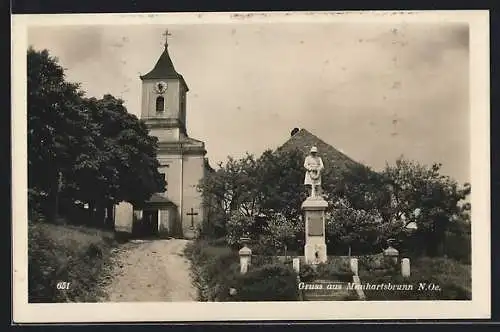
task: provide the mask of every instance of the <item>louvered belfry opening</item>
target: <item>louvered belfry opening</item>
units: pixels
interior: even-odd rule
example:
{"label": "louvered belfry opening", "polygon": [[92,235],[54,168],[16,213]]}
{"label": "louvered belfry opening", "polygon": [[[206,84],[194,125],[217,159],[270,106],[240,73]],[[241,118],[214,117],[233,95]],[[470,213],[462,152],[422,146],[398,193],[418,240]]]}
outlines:
{"label": "louvered belfry opening", "polygon": [[156,112],[163,112],[164,110],[165,100],[164,102],[164,97],[160,96],[159,95],[156,99]]}

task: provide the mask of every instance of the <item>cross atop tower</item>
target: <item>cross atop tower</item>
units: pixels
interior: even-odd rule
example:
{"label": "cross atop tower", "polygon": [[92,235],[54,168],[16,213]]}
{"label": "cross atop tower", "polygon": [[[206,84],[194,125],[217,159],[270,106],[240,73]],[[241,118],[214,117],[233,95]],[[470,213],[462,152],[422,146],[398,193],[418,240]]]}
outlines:
{"label": "cross atop tower", "polygon": [[165,36],[165,48],[169,47],[168,46],[168,37],[172,35],[167,28],[163,34],[164,38]]}

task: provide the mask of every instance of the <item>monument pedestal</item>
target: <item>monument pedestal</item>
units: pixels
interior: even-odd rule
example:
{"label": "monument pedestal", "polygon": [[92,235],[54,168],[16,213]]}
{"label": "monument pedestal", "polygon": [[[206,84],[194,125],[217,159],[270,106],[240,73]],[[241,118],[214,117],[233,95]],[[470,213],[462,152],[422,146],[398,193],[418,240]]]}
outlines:
{"label": "monument pedestal", "polygon": [[326,263],[327,259],[327,248],[325,238],[325,212],[329,204],[321,197],[309,197],[302,203],[302,210],[304,211],[305,229],[305,238],[304,255],[306,264],[311,264]]}

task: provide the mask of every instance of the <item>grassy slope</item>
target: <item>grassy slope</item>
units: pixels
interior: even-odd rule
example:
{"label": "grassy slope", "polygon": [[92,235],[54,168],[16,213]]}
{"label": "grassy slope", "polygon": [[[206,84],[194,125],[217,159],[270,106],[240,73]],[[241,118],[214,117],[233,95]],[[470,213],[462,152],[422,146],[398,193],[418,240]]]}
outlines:
{"label": "grassy slope", "polygon": [[[99,281],[110,258],[111,250],[116,244],[113,233],[81,226],[56,225],[40,222],[29,222],[28,236],[29,274],[29,302],[95,302],[102,294],[99,285]],[[56,284],[61,281],[71,282],[70,290],[56,290]]]}
{"label": "grassy slope", "polygon": [[220,294],[220,283],[224,282],[225,277],[228,277],[231,267],[238,263],[237,253],[225,246],[212,244],[204,240],[198,240],[192,242],[185,248],[185,256],[191,260],[191,276],[198,289],[198,300],[203,302],[210,301],[215,301]]}

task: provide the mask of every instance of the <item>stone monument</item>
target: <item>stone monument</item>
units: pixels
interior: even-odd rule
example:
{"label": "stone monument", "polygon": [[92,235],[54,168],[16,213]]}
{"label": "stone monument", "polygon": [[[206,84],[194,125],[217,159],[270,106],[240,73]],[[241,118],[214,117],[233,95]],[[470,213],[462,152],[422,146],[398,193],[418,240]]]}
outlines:
{"label": "stone monument", "polygon": [[309,155],[305,158],[304,165],[306,171],[304,183],[307,186],[311,186],[311,190],[309,196],[302,204],[302,210],[304,211],[305,229],[305,245],[304,249],[305,263],[310,264],[326,263],[327,259],[327,250],[325,238],[325,212],[329,204],[322,198],[318,192],[321,192],[321,172],[324,167],[322,160],[317,154],[318,151],[316,147],[312,147]]}

